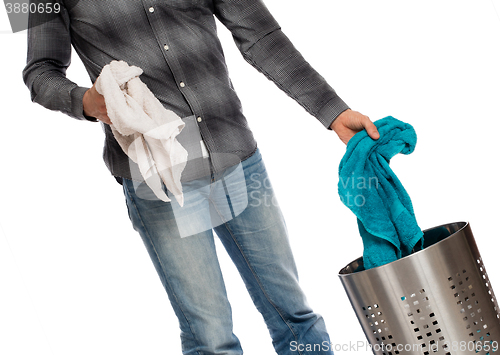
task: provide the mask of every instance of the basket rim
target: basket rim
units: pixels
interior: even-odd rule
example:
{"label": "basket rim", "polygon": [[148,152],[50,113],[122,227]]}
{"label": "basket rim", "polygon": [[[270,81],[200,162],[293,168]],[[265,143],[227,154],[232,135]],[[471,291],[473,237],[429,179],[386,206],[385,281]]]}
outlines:
{"label": "basket rim", "polygon": [[[443,224],[422,230],[424,234],[429,231],[443,227],[447,227],[456,226],[457,230],[444,238],[420,250],[411,253],[411,254],[386,264],[382,265],[366,270],[363,267],[363,270],[356,271],[359,267],[363,265],[363,258],[362,256],[355,259],[342,268],[338,273],[338,276],[341,278],[347,277],[354,274],[359,274],[365,272],[369,272],[373,270],[380,270],[385,267],[393,267],[397,263],[402,262],[406,259],[414,256],[431,248],[438,247],[438,245],[444,242],[450,238],[462,232],[467,228],[470,228],[470,223],[467,221],[460,221],[456,222],[452,222]],[[358,265],[353,267],[354,271],[348,271],[351,265]]]}

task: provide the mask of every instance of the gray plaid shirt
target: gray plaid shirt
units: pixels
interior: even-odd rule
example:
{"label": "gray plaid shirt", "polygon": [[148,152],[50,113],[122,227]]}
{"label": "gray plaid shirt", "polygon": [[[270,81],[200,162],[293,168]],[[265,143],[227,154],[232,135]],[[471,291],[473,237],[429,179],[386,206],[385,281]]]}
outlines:
{"label": "gray plaid shirt", "polygon": [[[82,0],[59,0],[62,6],[59,16],[48,22],[29,28],[27,64],[23,72],[24,81],[30,90],[32,100],[51,110],[57,110],[77,119],[96,120],[83,115],[82,96],[88,88],[80,86],[66,78],[65,72],[70,64],[72,46],[76,50],[94,83],[104,66],[114,60],[121,60],[144,69],[141,79],[165,107],[184,117],[193,116],[210,156],[213,169],[218,172],[248,157],[255,151],[257,145],[244,117],[241,105],[228,75],[222,48],[216,33],[215,16],[231,31],[237,46],[245,59],[320,121],[325,127],[329,127],[335,118],[348,107],[327,83],[304,59],[281,30],[278,24],[260,0]],[[117,177],[132,178],[131,169],[136,169],[115,140],[109,126],[104,125],[105,134],[104,160],[111,173]]]}

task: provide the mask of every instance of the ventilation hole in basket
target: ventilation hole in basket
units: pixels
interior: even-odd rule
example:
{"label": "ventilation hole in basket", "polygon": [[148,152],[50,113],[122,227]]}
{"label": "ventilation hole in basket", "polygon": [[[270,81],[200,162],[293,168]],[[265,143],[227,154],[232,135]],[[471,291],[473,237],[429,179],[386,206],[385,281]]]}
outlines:
{"label": "ventilation hole in basket", "polygon": [[416,296],[415,292],[414,294],[413,292],[410,297],[412,297],[412,298]]}
{"label": "ventilation hole in basket", "polygon": [[424,355],[429,355],[429,353],[430,352],[426,351],[425,350]]}
{"label": "ventilation hole in basket", "polygon": [[423,293],[425,292],[425,289],[422,289],[418,292]]}
{"label": "ventilation hole in basket", "polygon": [[378,304],[374,304],[374,307],[377,308],[380,306]]}
{"label": "ventilation hole in basket", "polygon": [[392,335],[388,335],[388,339],[392,339],[394,337]]}
{"label": "ventilation hole in basket", "polygon": [[383,335],[381,338],[384,342],[386,339]]}
{"label": "ventilation hole in basket", "polygon": [[457,286],[453,285],[449,287],[452,289],[455,289],[456,287]]}
{"label": "ventilation hole in basket", "polygon": [[444,337],[443,336],[439,337],[438,341],[439,340],[440,341],[444,341]]}
{"label": "ventilation hole in basket", "polygon": [[458,302],[457,300],[457,305],[461,305],[462,303],[462,302],[460,299]]}
{"label": "ventilation hole in basket", "polygon": [[461,285],[464,283],[461,281],[460,280],[458,284]]}
{"label": "ventilation hole in basket", "polygon": [[418,299],[417,301],[415,301],[414,300],[413,305],[418,305],[419,303]]}
{"label": "ventilation hole in basket", "polygon": [[370,310],[373,308],[370,306],[368,306],[367,309]]}
{"label": "ventilation hole in basket", "polygon": [[438,323],[437,319],[436,321],[433,321],[432,323],[433,325],[437,325]]}
{"label": "ventilation hole in basket", "polygon": [[426,334],[427,338],[428,337],[432,336],[432,334],[433,333],[429,332],[427,333]]}
{"label": "ventilation hole in basket", "polygon": [[435,315],[436,314],[432,313],[428,316],[430,317],[434,317]]}
{"label": "ventilation hole in basket", "polygon": [[458,297],[459,295],[460,294],[456,293],[455,292],[454,297]]}
{"label": "ventilation hole in basket", "polygon": [[459,277],[460,277],[460,273],[457,273],[456,276]]}
{"label": "ventilation hole in basket", "polygon": [[470,329],[471,327],[469,323],[466,327],[466,329]]}
{"label": "ventilation hole in basket", "polygon": [[414,313],[410,312],[407,314],[409,318],[410,317],[414,315],[412,314]]}
{"label": "ventilation hole in basket", "polygon": [[417,336],[417,340],[422,340],[423,338],[421,335],[419,336]]}
{"label": "ventilation hole in basket", "polygon": [[473,288],[472,284],[468,286],[468,288],[469,290]]}
{"label": "ventilation hole in basket", "polygon": [[452,276],[448,277],[448,281],[452,281],[454,279],[451,277]]}
{"label": "ventilation hole in basket", "polygon": [[419,332],[419,328],[414,328],[414,332]]}
{"label": "ventilation hole in basket", "polygon": [[441,331],[441,329],[439,328],[435,330],[436,333],[440,333]]}
{"label": "ventilation hole in basket", "polygon": [[427,297],[423,298],[424,301],[428,301],[429,299],[429,297],[425,296]]}
{"label": "ventilation hole in basket", "polygon": [[468,317],[467,316],[462,319],[465,321],[467,321]]}
{"label": "ventilation hole in basket", "polygon": [[473,333],[469,333],[469,336],[472,337],[475,335]]}
{"label": "ventilation hole in basket", "polygon": [[403,296],[401,298],[402,301],[406,300],[406,298],[407,297]]}
{"label": "ventilation hole in basket", "polygon": [[421,312],[420,309],[415,310],[418,312],[416,313],[420,313]]}

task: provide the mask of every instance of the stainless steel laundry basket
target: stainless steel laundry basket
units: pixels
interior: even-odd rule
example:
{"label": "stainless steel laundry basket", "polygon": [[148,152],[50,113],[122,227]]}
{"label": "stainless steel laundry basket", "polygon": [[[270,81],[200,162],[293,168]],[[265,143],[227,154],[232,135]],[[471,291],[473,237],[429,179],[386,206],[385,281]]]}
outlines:
{"label": "stainless steel laundry basket", "polygon": [[362,258],[358,258],[339,271],[339,276],[374,353],[378,355],[410,354],[437,355],[473,354],[500,355],[500,310],[468,222],[457,222],[436,227],[424,231],[424,248],[394,262],[364,271]]}

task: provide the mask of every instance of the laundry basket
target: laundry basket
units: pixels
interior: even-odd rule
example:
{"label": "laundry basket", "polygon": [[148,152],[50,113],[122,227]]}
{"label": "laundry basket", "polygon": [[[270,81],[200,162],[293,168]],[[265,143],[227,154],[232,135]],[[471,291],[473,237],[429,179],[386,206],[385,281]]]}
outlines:
{"label": "laundry basket", "polygon": [[379,355],[410,354],[435,355],[475,354],[500,355],[500,314],[498,304],[468,222],[457,222],[436,227],[424,231],[424,248],[408,256],[380,267],[364,270],[362,258],[358,258],[339,271],[339,276],[374,354]]}

